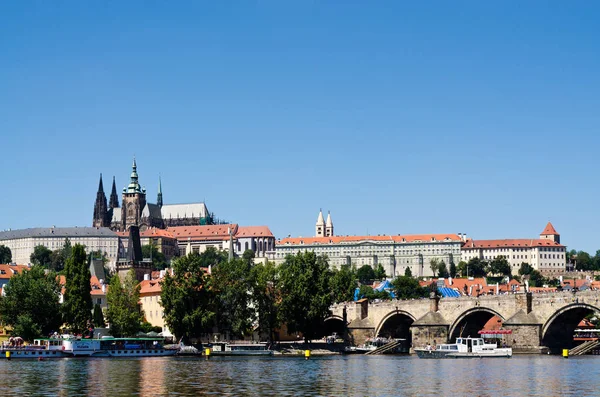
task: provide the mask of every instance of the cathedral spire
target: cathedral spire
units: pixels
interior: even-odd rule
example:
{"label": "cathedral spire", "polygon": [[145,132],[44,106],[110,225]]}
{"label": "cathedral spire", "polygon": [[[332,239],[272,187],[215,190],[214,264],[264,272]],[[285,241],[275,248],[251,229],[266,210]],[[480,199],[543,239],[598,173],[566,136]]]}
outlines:
{"label": "cathedral spire", "polygon": [[161,179],[159,174],[158,196],[157,194],[157,205],[160,207],[164,206],[163,205],[163,197],[162,192]]}
{"label": "cathedral spire", "polygon": [[97,195],[95,202],[94,208],[93,223],[93,227],[106,227],[107,207],[107,203],[105,194],[103,188],[102,174],[100,174],[100,178],[99,183]]}
{"label": "cathedral spire", "polygon": [[100,172],[100,178],[99,182],[98,193],[100,193],[100,192],[104,193],[103,186],[102,172],[101,174]]}
{"label": "cathedral spire", "polygon": [[134,157],[133,161],[132,170],[130,183],[126,189],[125,193],[143,193],[143,191],[138,181],[137,167],[135,157]]}
{"label": "cathedral spire", "polygon": [[113,175],[113,180],[110,198],[109,203],[109,208],[118,208],[119,206],[118,198],[117,194],[115,178]]}

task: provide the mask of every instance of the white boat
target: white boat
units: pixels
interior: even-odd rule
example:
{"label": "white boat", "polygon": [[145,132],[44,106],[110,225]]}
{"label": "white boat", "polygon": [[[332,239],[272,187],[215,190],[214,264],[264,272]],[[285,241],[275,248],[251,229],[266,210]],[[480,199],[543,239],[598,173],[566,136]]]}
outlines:
{"label": "white boat", "polygon": [[66,357],[63,350],[63,339],[54,338],[35,339],[33,344],[18,346],[3,346],[0,350],[0,358],[31,359],[36,359],[59,358]]}
{"label": "white boat", "polygon": [[485,343],[484,338],[457,338],[456,343],[450,344],[442,344],[435,347],[429,346],[425,348],[414,348],[419,358],[472,358],[499,357],[510,358],[512,355],[512,348],[498,348],[496,343],[490,344]]}
{"label": "white boat", "polygon": [[211,353],[212,355],[229,356],[268,356],[273,355],[273,351],[269,349],[266,343],[236,343],[218,342],[212,344]]}
{"label": "white boat", "polygon": [[172,356],[177,354],[178,350],[163,348],[164,338],[117,338],[104,336],[100,339],[65,339],[63,342],[63,353],[69,356],[76,357],[80,357],[84,356],[91,357],[143,357],[166,356]]}
{"label": "white boat", "polygon": [[365,343],[365,344],[357,346],[349,346],[345,348],[344,353],[349,354],[365,354],[385,345],[393,341],[399,341],[403,343],[386,353],[408,353],[408,349],[406,346],[406,339],[400,339],[398,338],[394,339],[382,337],[377,337],[375,338],[368,338]]}

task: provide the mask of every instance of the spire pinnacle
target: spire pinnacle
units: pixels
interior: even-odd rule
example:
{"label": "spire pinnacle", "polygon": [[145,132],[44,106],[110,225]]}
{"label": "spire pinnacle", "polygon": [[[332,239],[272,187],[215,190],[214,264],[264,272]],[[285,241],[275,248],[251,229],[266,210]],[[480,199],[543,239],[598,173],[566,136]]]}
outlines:
{"label": "spire pinnacle", "polygon": [[103,184],[102,173],[100,173],[100,178],[99,183],[98,192],[103,192]]}
{"label": "spire pinnacle", "polygon": [[162,187],[160,175],[159,176],[158,194],[157,197],[157,205],[160,207],[164,206],[163,205]]}

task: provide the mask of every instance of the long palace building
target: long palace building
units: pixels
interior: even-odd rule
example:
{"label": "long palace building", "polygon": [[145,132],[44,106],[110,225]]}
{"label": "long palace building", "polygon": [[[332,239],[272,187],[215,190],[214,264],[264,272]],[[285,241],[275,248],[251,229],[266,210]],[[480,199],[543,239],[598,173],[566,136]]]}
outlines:
{"label": "long palace building", "polygon": [[321,211],[316,224],[315,237],[290,237],[279,240],[275,247],[275,252],[271,259],[277,263],[283,262],[288,254],[295,254],[300,251],[313,251],[318,255],[324,254],[328,256],[331,265],[338,268],[344,265],[354,265],[358,267],[365,265],[375,266],[381,264],[384,268],[388,276],[403,275],[408,266],[414,276],[434,276],[430,266],[432,258],[445,262],[448,267],[451,262],[458,264],[461,258],[462,237],[457,234],[392,235],[364,236],[335,236],[331,214],[325,222]]}

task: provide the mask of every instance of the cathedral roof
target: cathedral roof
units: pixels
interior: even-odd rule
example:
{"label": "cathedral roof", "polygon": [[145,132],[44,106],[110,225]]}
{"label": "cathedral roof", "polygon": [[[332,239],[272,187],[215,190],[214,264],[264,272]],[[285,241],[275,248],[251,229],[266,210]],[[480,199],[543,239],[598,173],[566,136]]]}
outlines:
{"label": "cathedral roof", "polygon": [[145,217],[150,218],[161,219],[161,208],[159,205],[151,203],[147,203],[142,211],[141,217]]}
{"label": "cathedral roof", "polygon": [[324,225],[325,223],[323,216],[322,211],[320,210],[316,224],[319,225]]}
{"label": "cathedral roof", "polygon": [[124,189],[124,193],[144,193],[145,195],[145,190],[141,188],[140,183],[139,185],[138,179],[137,168],[135,159],[135,157],[133,161],[132,170],[130,184]]}
{"label": "cathedral roof", "polygon": [[188,204],[165,204],[160,208],[163,219],[171,219],[192,218],[194,217],[203,218],[208,216],[208,209],[204,203],[190,203]]}
{"label": "cathedral roof", "polygon": [[240,226],[235,234],[235,238],[252,237],[275,237],[267,226]]}
{"label": "cathedral roof", "polygon": [[184,226],[168,227],[167,231],[173,234],[175,238],[184,240],[188,238],[195,240],[225,240],[229,238],[229,230],[231,229],[234,235],[236,234],[238,228],[238,224],[223,224],[221,225],[213,225],[191,226]]}
{"label": "cathedral roof", "polygon": [[113,212],[111,222],[114,223],[120,223],[121,221],[121,208],[119,207],[117,207],[113,209]]}
{"label": "cathedral roof", "polygon": [[330,212],[328,212],[327,221],[326,220],[326,225],[329,227],[333,226],[333,225],[331,217]]}

